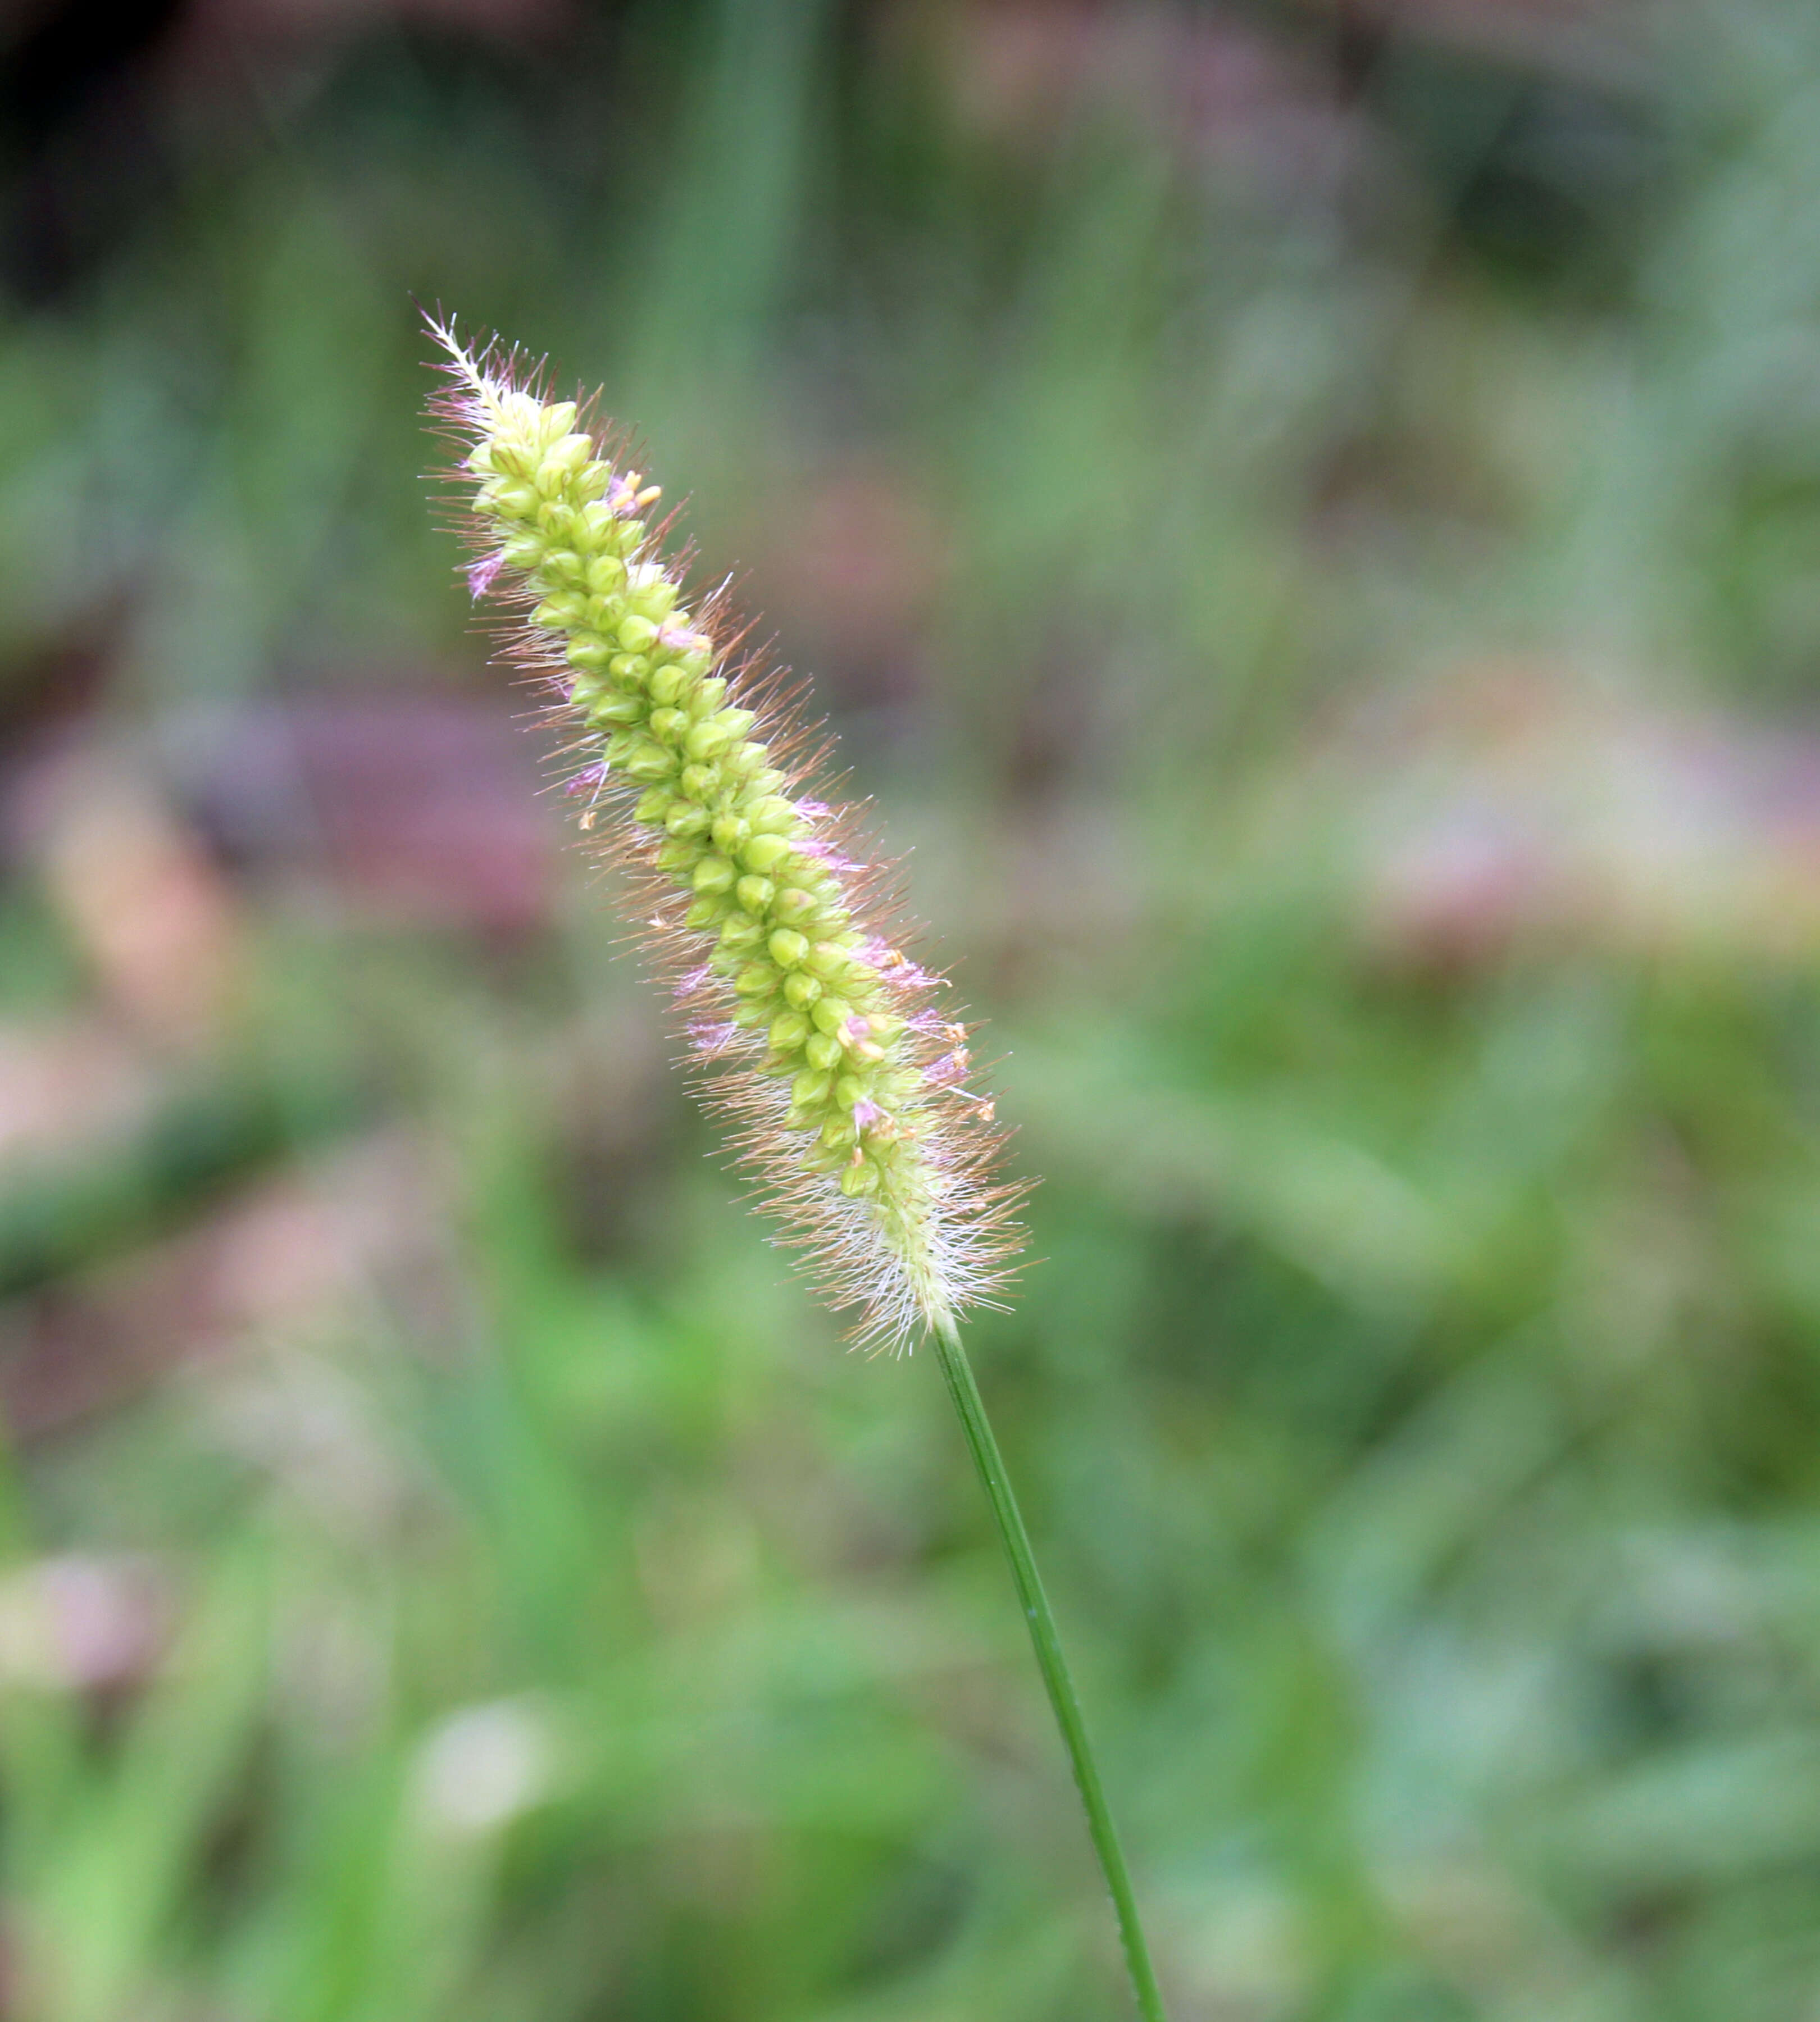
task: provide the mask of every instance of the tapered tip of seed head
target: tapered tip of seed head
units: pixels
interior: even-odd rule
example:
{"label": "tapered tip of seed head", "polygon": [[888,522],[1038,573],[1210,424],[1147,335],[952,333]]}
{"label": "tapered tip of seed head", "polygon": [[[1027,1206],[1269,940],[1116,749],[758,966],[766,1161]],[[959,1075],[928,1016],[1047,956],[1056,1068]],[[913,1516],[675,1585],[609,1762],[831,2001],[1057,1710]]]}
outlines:
{"label": "tapered tip of seed head", "polygon": [[504,403],[516,392],[538,397],[539,370],[495,333],[484,340],[462,341],[452,316],[424,309],[422,316],[426,331],[444,356],[433,363],[450,383],[433,408],[448,422],[471,436],[489,433],[500,424]]}
{"label": "tapered tip of seed head", "polygon": [[481,392],[488,385],[482,364],[499,348],[496,337],[477,350],[462,342],[457,334],[453,317],[426,308],[422,312],[426,331],[444,354],[448,362],[440,368],[466,383],[473,392]]}

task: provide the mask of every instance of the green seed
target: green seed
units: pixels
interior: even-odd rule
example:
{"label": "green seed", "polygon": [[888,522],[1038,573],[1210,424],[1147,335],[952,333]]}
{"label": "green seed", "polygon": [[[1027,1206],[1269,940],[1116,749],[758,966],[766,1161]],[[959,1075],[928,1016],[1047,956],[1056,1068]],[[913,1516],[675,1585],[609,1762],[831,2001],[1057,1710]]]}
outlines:
{"label": "green seed", "polygon": [[769,1043],[780,1052],[795,1052],[808,1037],[810,1027],[808,1019],[799,1011],[792,1009],[780,1013],[773,1020],[769,1029]]}

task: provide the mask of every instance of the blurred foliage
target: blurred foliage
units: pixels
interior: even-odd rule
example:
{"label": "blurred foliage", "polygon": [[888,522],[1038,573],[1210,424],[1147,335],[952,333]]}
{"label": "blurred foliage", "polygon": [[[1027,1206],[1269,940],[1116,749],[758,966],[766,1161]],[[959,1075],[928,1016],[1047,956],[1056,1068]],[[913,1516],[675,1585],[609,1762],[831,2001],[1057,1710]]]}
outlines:
{"label": "blurred foliage", "polygon": [[1528,0],[1149,5],[196,0],[118,16],[47,0],[7,20],[0,254],[0,1394],[10,1433],[0,1535],[0,2015],[29,2022],[1070,2020],[1120,2012],[1110,1931],[985,1515],[928,1363],[851,1361],[741,1209],[664,1060],[659,1012],[561,833],[424,504],[418,296],[545,349],[640,427],[713,568],[733,566],[820,694],[994,1038],[1040,1261],[977,1351],[1079,1666],[1179,2022],[1811,2022],[1820,2011],[1820,33],[1776,0],[1639,8]]}

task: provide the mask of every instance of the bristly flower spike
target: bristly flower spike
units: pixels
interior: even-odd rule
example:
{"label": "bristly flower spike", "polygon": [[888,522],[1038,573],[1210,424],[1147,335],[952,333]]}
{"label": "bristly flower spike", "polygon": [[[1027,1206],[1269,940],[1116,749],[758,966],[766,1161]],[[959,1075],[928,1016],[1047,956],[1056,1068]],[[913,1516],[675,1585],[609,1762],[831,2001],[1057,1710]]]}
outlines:
{"label": "bristly flower spike", "polygon": [[568,400],[550,400],[543,374],[502,346],[464,347],[447,322],[429,319],[447,381],[433,410],[460,450],[471,594],[499,601],[510,617],[507,649],[537,683],[566,737],[583,829],[636,874],[649,947],[671,980],[682,1031],[711,1102],[734,1119],[736,1148],[824,1291],[859,1312],[852,1338],[868,1347],[905,1348],[923,1327],[941,1330],[1003,1284],[1013,1245],[1010,1188],[995,1180],[992,1104],[970,1087],[969,1034],[945,1002],[945,981],[906,958],[887,926],[883,874],[868,862],[852,811],[817,797],[798,692],[745,644],[721,587],[693,598],[685,579],[689,555],[666,551],[673,518],[651,523],[660,489],[624,465],[625,443]]}

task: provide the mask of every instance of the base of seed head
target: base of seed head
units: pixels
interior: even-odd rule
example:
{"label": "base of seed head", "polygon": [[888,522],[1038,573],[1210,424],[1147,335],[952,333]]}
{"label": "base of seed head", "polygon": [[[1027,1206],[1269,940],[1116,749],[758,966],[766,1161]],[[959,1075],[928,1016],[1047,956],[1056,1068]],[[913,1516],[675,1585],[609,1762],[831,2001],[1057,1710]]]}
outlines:
{"label": "base of seed head", "polygon": [[882,871],[868,861],[850,812],[814,796],[797,703],[783,674],[749,655],[722,589],[692,598],[683,557],[665,553],[671,521],[652,524],[661,491],[625,464],[623,443],[572,401],[548,400],[541,374],[495,344],[474,351],[433,319],[447,381],[435,413],[459,449],[470,592],[510,613],[507,648],[550,697],[551,719],[565,728],[583,830],[634,873],[646,944],[670,976],[689,1053],[710,1101],[733,1119],[735,1148],[825,1294],[857,1311],[856,1343],[898,1349],[991,1296],[1005,1281],[1017,1234],[1008,1218],[1015,1191],[996,1178],[992,1104],[972,1089],[967,1029],[943,1002],[946,981],[908,958],[883,925]]}

